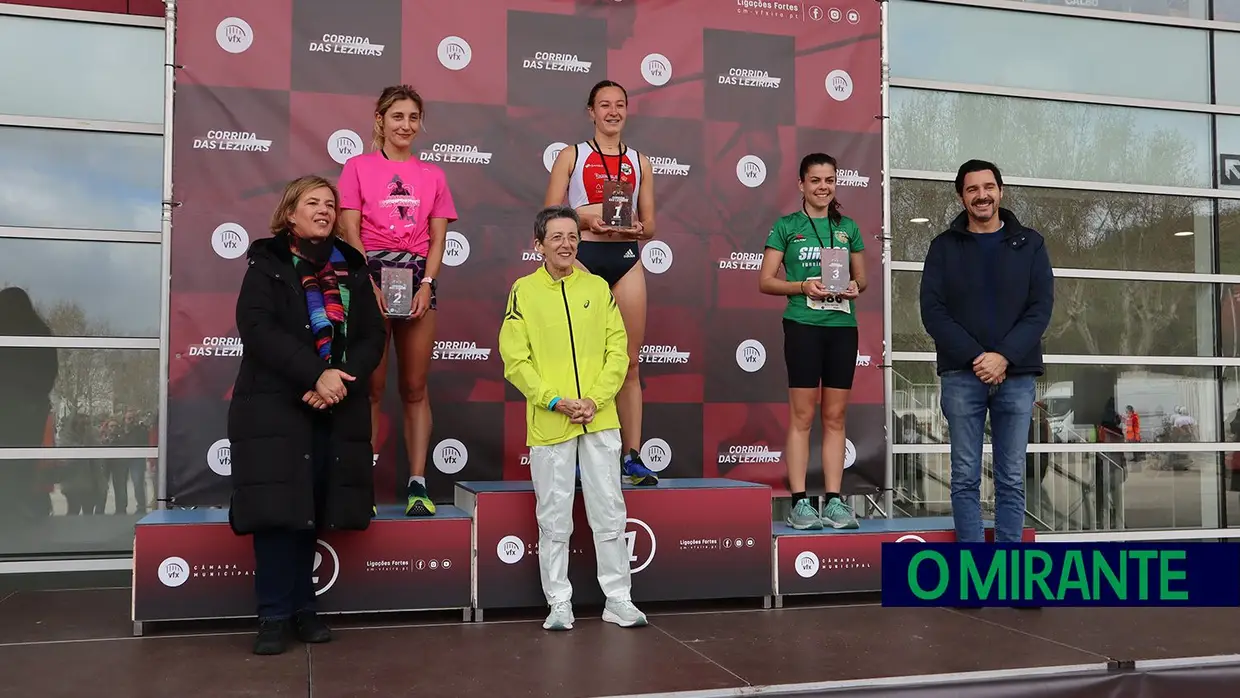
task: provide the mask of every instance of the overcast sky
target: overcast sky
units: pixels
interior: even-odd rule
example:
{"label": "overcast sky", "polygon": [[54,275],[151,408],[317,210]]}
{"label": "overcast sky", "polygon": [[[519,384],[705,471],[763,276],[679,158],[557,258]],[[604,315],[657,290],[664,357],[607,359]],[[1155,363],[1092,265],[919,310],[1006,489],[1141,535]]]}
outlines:
{"label": "overcast sky", "polygon": [[[159,231],[162,154],[162,137],[0,127],[0,226],[86,229]],[[91,320],[108,324],[118,336],[158,336],[160,251],[157,244],[43,240],[0,238],[0,286],[20,286],[27,290],[42,310],[64,301],[77,303]]]}

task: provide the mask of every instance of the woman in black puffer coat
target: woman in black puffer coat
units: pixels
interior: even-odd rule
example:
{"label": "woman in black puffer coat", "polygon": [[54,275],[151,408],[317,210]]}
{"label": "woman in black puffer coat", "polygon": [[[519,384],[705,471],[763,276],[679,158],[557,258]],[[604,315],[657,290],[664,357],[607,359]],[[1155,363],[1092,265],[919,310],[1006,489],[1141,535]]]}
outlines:
{"label": "woman in black puffer coat", "polygon": [[337,236],[338,195],[334,185],[322,178],[308,175],[289,183],[271,222],[272,237],[255,241],[247,252],[249,266],[237,300],[236,325],[245,350],[229,408],[228,429],[232,458],[230,523],[237,534],[253,534],[259,625],[255,654],[279,654],[285,650],[288,636],[294,633],[304,642],[327,642],[331,633],[314,611],[311,578],[319,530],[365,530],[369,525],[374,507],[370,410],[367,384],[383,353],[385,330],[363,256]]}

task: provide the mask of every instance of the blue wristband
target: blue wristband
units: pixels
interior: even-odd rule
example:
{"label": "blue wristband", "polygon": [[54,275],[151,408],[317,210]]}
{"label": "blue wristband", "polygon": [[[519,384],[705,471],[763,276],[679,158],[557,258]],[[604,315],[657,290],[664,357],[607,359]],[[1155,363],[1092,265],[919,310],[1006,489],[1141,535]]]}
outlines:
{"label": "blue wristband", "polygon": [[554,411],[556,404],[562,399],[559,397],[554,397],[550,402],[548,406],[548,410]]}

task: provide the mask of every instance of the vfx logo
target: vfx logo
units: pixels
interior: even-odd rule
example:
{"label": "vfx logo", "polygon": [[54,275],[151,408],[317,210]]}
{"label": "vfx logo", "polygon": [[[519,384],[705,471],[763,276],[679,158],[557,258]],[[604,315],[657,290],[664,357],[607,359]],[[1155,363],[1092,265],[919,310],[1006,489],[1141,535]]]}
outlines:
{"label": "vfx logo", "polygon": [[803,551],[797,557],[794,564],[797,574],[803,578],[811,578],[817,574],[820,569],[820,558],[816,553],[809,551]]}
{"label": "vfx logo", "polygon": [[245,20],[237,17],[227,17],[217,25],[216,34],[217,44],[228,53],[239,54],[245,52],[252,45],[254,36],[252,29]]}
{"label": "vfx logo", "polygon": [[450,257],[460,257],[464,251],[464,247],[459,240],[454,240],[446,246],[449,251],[445,254]]}
{"label": "vfx logo", "polygon": [[219,225],[213,232],[211,238],[212,249],[218,256],[224,259],[237,259],[246,253],[249,245],[248,232],[239,224],[229,222]]}
{"label": "vfx logo", "polygon": [[209,467],[213,472],[222,477],[229,477],[231,474],[231,446],[228,438],[218,440],[209,447],[207,455],[207,463]]}
{"label": "vfx logo", "polygon": [[433,461],[437,469],[446,474],[455,474],[461,471],[466,466],[469,456],[467,447],[460,440],[448,438],[438,443],[433,451]]}
{"label": "vfx logo", "polygon": [[674,258],[671,248],[665,242],[654,240],[646,244],[641,250],[641,260],[645,269],[653,274],[661,274],[670,269]]}
{"label": "vfx logo", "polygon": [[455,267],[464,264],[470,256],[471,249],[469,241],[460,232],[449,230],[446,236],[443,263],[449,266]]}
{"label": "vfx logo", "polygon": [[520,561],[524,556],[526,549],[524,541],[516,535],[506,535],[498,542],[496,552],[499,559],[506,564],[514,564]]}
{"label": "vfx logo", "polygon": [[846,101],[853,94],[853,81],[850,75],[847,71],[840,69],[830,71],[825,80],[825,87],[830,97],[837,101]]}
{"label": "vfx logo", "polygon": [[560,153],[564,148],[568,147],[567,144],[560,142],[555,142],[545,147],[543,155],[543,164],[548,172],[552,171],[554,164]]}
{"label": "vfx logo", "polygon": [[339,129],[329,136],[327,144],[328,152],[332,159],[339,164],[343,165],[351,158],[359,154],[363,151],[362,139],[357,133],[349,129]]}
{"label": "vfx logo", "polygon": [[672,76],[672,65],[665,55],[657,53],[650,53],[642,60],[641,70],[642,76],[648,83],[654,86],[662,86],[667,84]]}
{"label": "vfx logo", "polygon": [[746,372],[752,373],[761,370],[765,364],[766,358],[765,347],[756,339],[747,339],[739,344],[735,353],[735,358],[739,367]]}
{"label": "vfx logo", "polygon": [[467,67],[472,59],[472,49],[468,42],[458,36],[447,36],[438,44],[437,53],[441,65],[450,70],[461,70]]}
{"label": "vfx logo", "polygon": [[178,587],[184,584],[190,578],[190,572],[188,562],[182,558],[173,556],[166,559],[161,563],[157,571],[158,579],[166,586],[172,588]]}
{"label": "vfx logo", "polygon": [[736,174],[739,181],[746,186],[751,188],[755,188],[763,184],[767,175],[767,169],[763,160],[755,155],[746,155],[738,160],[736,167]]}
{"label": "vfx logo", "polygon": [[666,469],[672,463],[672,448],[668,442],[660,438],[651,438],[642,445],[641,452],[642,461],[653,471],[660,472]]}

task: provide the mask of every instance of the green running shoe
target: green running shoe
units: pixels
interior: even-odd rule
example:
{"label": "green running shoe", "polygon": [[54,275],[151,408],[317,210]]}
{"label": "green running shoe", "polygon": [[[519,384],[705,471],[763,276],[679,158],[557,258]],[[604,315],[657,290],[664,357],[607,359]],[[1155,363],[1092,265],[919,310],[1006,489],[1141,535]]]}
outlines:
{"label": "green running shoe", "polygon": [[434,516],[436,511],[435,505],[430,498],[425,486],[417,481],[410,481],[408,488],[408,496],[406,510],[406,517],[415,517]]}
{"label": "green running shoe", "polygon": [[851,508],[841,499],[834,498],[825,506],[822,519],[824,524],[833,528],[840,529],[859,529],[859,524]]}
{"label": "green running shoe", "polygon": [[823,523],[817,512],[810,503],[808,499],[802,498],[791,509],[786,520],[787,525],[796,530],[819,530],[823,527]]}

